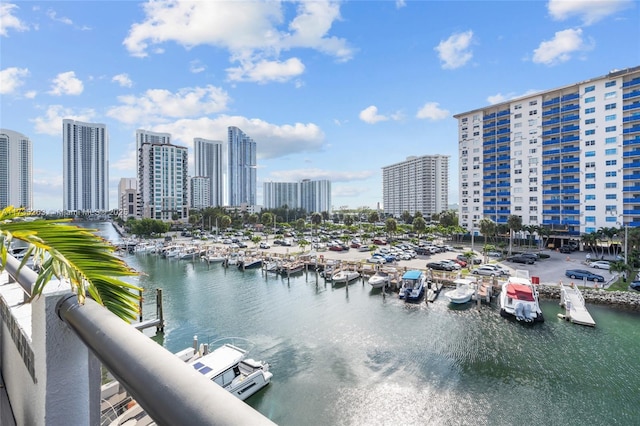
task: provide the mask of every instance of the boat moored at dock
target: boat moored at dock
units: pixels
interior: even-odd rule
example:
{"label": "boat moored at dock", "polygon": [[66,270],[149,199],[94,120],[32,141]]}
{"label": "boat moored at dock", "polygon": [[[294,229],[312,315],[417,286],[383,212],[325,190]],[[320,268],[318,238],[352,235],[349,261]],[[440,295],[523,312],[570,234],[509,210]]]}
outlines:
{"label": "boat moored at dock", "polygon": [[424,272],[419,270],[410,270],[403,275],[401,281],[401,286],[399,292],[399,298],[404,299],[407,301],[418,300],[424,296],[426,281],[426,276]]}
{"label": "boat moored at dock", "polygon": [[502,285],[501,293],[499,298],[500,302],[500,312],[501,316],[514,318],[518,321],[529,323],[545,321],[539,303],[538,290],[530,280],[528,271],[524,270],[516,270],[515,274],[507,279]]}

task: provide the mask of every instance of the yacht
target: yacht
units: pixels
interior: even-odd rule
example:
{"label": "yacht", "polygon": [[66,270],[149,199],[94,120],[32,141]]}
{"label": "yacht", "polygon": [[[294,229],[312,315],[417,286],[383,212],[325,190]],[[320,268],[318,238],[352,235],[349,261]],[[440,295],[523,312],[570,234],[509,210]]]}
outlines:
{"label": "yacht", "polygon": [[539,303],[539,298],[537,289],[531,281],[527,270],[516,270],[515,274],[509,277],[504,284],[503,282],[500,297],[500,315],[509,318],[514,318],[518,321],[529,323],[536,322],[543,322],[544,318]]}

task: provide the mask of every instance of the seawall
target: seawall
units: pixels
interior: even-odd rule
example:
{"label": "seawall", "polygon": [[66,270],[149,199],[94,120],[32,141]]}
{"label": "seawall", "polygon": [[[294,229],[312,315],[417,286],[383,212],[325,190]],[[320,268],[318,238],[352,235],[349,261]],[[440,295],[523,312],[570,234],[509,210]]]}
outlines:
{"label": "seawall", "polygon": [[[640,292],[622,291],[610,291],[594,289],[580,289],[586,303],[606,305],[618,308],[626,309],[634,311],[640,311]],[[546,299],[560,299],[560,288],[556,286],[540,285],[538,289],[540,297]]]}

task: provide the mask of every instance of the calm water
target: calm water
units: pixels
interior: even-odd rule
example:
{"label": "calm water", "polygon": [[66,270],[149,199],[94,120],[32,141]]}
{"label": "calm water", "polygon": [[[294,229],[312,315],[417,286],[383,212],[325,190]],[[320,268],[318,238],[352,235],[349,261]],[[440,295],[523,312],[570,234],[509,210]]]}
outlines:
{"label": "calm water", "polygon": [[[496,307],[453,309],[441,298],[434,303],[406,304],[392,295],[385,298],[361,281],[335,288],[310,274],[288,280],[271,275],[266,278],[260,270],[244,271],[196,262],[168,260],[149,255],[127,255],[128,264],[145,273],[137,282],[145,288],[145,316],[155,316],[155,288],[163,288],[166,326],[162,344],[173,352],[191,345],[194,334],[203,342],[234,336],[246,338],[255,344],[252,357],[269,361],[274,377],[271,385],[247,402],[280,425],[465,425],[511,425],[520,423],[550,425],[635,425],[640,423],[640,315],[596,306],[588,307],[598,326],[592,329],[571,324],[555,318],[560,309],[556,301],[542,303],[547,322],[530,328],[501,318]],[[111,225],[98,226],[106,237],[114,237]]]}

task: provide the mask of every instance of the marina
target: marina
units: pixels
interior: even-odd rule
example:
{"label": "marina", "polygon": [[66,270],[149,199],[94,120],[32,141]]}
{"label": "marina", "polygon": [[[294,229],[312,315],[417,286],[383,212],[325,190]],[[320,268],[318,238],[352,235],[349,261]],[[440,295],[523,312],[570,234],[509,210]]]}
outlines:
{"label": "marina", "polygon": [[[640,315],[601,306],[587,305],[599,327],[575,327],[556,316],[564,311],[556,299],[539,301],[547,321],[529,328],[500,317],[498,303],[451,305],[442,296],[431,303],[408,303],[372,287],[363,279],[348,285],[335,286],[310,270],[288,277],[256,269],[244,271],[198,261],[177,261],[149,255],[136,254],[123,256],[132,267],[145,273],[136,281],[145,288],[144,312],[155,312],[155,288],[164,288],[165,333],[152,337],[174,353],[191,344],[196,333],[206,342],[222,337],[243,336],[256,344],[256,358],[268,360],[274,376],[269,386],[245,401],[280,425],[320,425],[473,424],[512,425],[514,416],[542,424],[611,424],[632,425],[640,415],[637,402],[640,373],[633,362],[640,339]],[[414,404],[410,411],[403,405],[410,399]]]}

